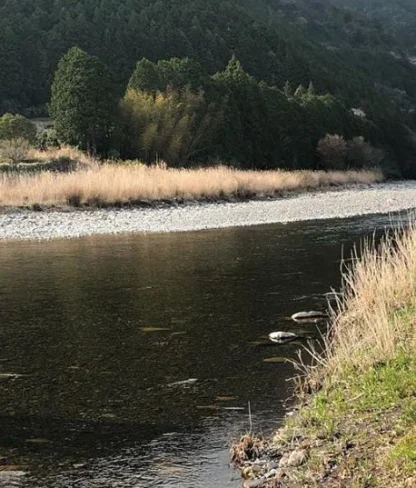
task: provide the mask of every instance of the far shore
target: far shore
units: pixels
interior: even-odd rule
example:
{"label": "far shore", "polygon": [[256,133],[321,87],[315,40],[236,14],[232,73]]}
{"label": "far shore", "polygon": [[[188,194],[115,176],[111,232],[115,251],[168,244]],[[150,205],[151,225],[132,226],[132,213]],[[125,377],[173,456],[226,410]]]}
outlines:
{"label": "far shore", "polygon": [[0,240],[38,240],[62,238],[76,238],[84,236],[135,233],[160,233],[190,231],[209,229],[325,219],[344,218],[362,215],[385,214],[416,209],[416,181],[405,181],[363,185],[352,185],[348,187],[303,193],[286,198],[281,198],[212,204],[199,202],[179,205],[170,204],[147,208],[113,208],[85,210],[50,211],[16,210],[0,214]]}

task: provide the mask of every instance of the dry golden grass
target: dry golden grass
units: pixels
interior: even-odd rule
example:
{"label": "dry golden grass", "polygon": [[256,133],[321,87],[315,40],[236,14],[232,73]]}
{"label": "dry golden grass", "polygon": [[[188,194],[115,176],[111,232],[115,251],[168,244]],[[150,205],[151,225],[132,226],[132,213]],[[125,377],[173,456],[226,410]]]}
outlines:
{"label": "dry golden grass", "polygon": [[79,170],[68,174],[47,172],[32,174],[4,174],[0,176],[0,206],[28,206],[36,204],[48,206],[65,206],[72,202],[82,205],[107,205],[145,201],[184,199],[224,198],[275,195],[281,192],[319,189],[327,186],[360,183],[368,184],[381,181],[383,177],[380,171],[335,171],[331,172],[317,171],[298,171],[294,172],[282,171],[243,171],[225,167],[216,167],[200,169],[168,169],[162,166],[147,167],[139,164],[127,165],[108,163],[101,164],[90,159],[82,153],[72,148],[64,148],[46,152],[32,151],[30,157],[34,160],[52,160],[64,157],[79,161],[81,165]]}
{"label": "dry golden grass", "polygon": [[416,397],[416,232],[415,215],[410,217],[410,229],[401,229],[385,238],[377,248],[371,242],[367,243],[360,259],[354,258],[352,265],[344,275],[343,295],[338,304],[323,354],[319,355],[311,351],[318,363],[308,368],[306,380],[314,394],[307,395],[297,414],[286,421],[274,439],[274,448],[283,452],[304,448],[306,455],[304,464],[285,470],[285,486],[303,486],[329,488],[340,486],[347,488],[365,487],[384,488],[408,488],[416,486]]}
{"label": "dry golden grass", "polygon": [[40,162],[45,162],[62,158],[67,158],[80,163],[84,165],[90,165],[95,163],[95,160],[87,155],[87,154],[76,148],[71,146],[64,145],[58,148],[50,148],[46,151],[42,151],[35,148],[31,148],[28,154],[28,159],[33,161]]}
{"label": "dry golden grass", "polygon": [[368,242],[364,247],[364,252],[360,259],[354,259],[354,263],[344,275],[344,294],[338,305],[338,309],[332,325],[324,356],[319,359],[321,372],[328,378],[336,379],[347,370],[366,371],[373,365],[393,359],[399,354],[414,355],[416,351],[416,269],[416,227],[412,223],[409,230],[396,232],[383,240],[377,250]]}

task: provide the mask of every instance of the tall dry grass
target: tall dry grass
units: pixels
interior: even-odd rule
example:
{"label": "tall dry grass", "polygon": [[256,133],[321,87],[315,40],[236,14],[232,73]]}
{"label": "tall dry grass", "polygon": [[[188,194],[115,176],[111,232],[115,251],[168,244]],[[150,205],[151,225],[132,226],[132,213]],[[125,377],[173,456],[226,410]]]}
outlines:
{"label": "tall dry grass", "polygon": [[87,166],[94,164],[96,164],[96,160],[89,156],[84,152],[74,147],[68,145],[64,145],[60,147],[51,147],[46,151],[37,149],[33,147],[29,150],[28,159],[33,161],[40,162],[46,162],[56,160],[63,158],[69,159],[73,161],[76,161],[82,165]]}
{"label": "tall dry grass", "polygon": [[[369,184],[383,180],[381,172],[375,171],[349,171],[345,172],[301,171],[292,172],[282,171],[242,171],[226,167],[215,167],[203,169],[171,169],[138,165],[98,164],[75,150],[74,154],[70,157],[83,163],[79,170],[68,174],[47,172],[32,174],[0,174],[0,206],[50,205],[64,206],[71,202],[89,205],[107,205],[132,202],[183,199],[223,198],[274,195],[280,192],[300,190],[311,190],[334,185],[343,185],[355,183]],[[56,150],[56,154],[49,154],[49,159],[62,157],[68,157],[68,150]],[[32,157],[46,157],[41,152],[39,155],[32,153]]]}
{"label": "tall dry grass", "polygon": [[327,378],[337,381],[345,371],[365,371],[375,365],[395,358],[400,354],[414,356],[416,352],[416,224],[411,223],[409,231],[398,230],[384,239],[378,247],[371,243],[367,243],[360,259],[354,258],[354,264],[344,274],[344,289],[343,296],[339,301],[323,356],[317,358],[319,363],[317,367]]}

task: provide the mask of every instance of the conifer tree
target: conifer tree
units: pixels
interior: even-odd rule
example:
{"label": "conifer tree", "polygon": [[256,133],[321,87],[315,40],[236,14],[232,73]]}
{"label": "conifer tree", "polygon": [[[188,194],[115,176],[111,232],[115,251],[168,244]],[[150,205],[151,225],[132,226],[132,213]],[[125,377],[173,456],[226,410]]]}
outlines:
{"label": "conifer tree", "polygon": [[313,82],[311,80],[308,87],[308,94],[313,96],[314,95],[316,94]]}
{"label": "conifer tree", "polygon": [[298,98],[302,98],[303,96],[307,94],[307,91],[303,85],[299,85],[294,94],[295,97]]}
{"label": "conifer tree", "polygon": [[287,98],[288,97],[293,96],[293,88],[291,82],[287,80],[285,83],[283,90],[283,91]]}
{"label": "conifer tree", "polygon": [[94,154],[105,152],[108,148],[109,138],[114,125],[117,106],[117,98],[111,74],[106,66],[95,57],[89,55],[78,47],[72,47],[59,63],[52,86],[52,94],[50,106],[50,113],[55,122],[58,138],[62,142],[78,146]]}
{"label": "conifer tree", "polygon": [[129,82],[128,89],[137,90],[145,90],[154,92],[163,90],[160,70],[156,64],[145,58],[142,58],[137,64],[135,70],[132,75]]}

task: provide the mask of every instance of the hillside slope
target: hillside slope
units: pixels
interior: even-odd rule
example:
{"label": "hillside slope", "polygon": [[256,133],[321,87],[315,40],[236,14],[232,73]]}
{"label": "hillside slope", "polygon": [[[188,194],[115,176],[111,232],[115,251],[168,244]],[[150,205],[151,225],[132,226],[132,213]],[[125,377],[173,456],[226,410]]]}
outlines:
{"label": "hillside slope", "polygon": [[406,51],[415,54],[416,52],[416,3],[412,0],[398,0],[394,1],[384,0],[335,0],[339,5],[364,13],[368,19],[376,22],[384,28],[387,33],[393,37],[400,46]]}
{"label": "hillside slope", "polygon": [[207,2],[200,0],[83,0],[76,2],[69,0],[22,0],[18,2],[0,0],[0,111],[26,110],[44,105],[48,100],[51,77],[59,59],[71,46],[76,45],[99,57],[114,70],[121,86],[127,82],[137,60],[144,56],[152,60],[189,56],[198,59],[210,73],[222,70],[233,53],[241,60],[246,70],[260,79],[282,86],[287,79],[295,85],[312,81],[318,91],[329,91],[348,100],[352,105],[367,101],[374,96],[374,81],[387,88],[397,90],[401,102],[409,104],[416,96],[416,88],[413,83],[416,70],[408,63],[390,56],[386,60],[384,54],[395,42],[385,29],[369,20],[366,15],[349,11],[334,5],[333,0],[296,1],[278,0],[211,0]]}

